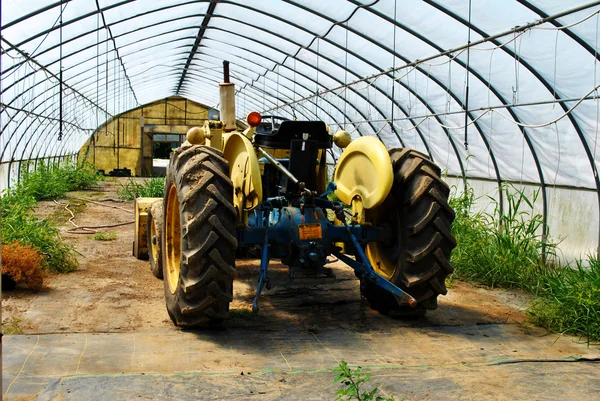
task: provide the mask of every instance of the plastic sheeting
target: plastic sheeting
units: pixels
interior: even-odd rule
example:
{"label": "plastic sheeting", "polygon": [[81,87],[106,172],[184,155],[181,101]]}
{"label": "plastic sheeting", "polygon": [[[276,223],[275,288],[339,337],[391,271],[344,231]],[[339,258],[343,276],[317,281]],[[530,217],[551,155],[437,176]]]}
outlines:
{"label": "plastic sheeting", "polygon": [[[218,106],[217,84],[221,79],[222,60],[230,60],[232,80],[237,86],[237,112],[240,119],[253,110],[301,119],[322,119],[334,129],[347,129],[352,136],[377,135],[388,147],[409,146],[426,153],[450,175],[535,184],[600,190],[598,167],[600,103],[598,97],[598,46],[600,19],[600,2],[590,3],[580,0],[512,0],[508,1],[430,0],[309,0],[137,1],[127,0],[15,1],[2,1],[2,43],[0,162],[4,173],[0,185],[6,186],[8,163],[76,153],[97,126],[118,113],[168,96],[180,95],[209,106]],[[61,91],[63,127],[60,140],[60,103]],[[333,149],[329,160],[334,163],[340,152]]]}

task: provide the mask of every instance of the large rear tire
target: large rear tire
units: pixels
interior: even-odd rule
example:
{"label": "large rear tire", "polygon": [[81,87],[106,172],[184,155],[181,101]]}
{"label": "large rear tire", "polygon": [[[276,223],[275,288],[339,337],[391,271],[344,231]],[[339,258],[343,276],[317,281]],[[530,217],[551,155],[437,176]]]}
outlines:
{"label": "large rear tire", "polygon": [[159,279],[163,279],[162,258],[162,245],[163,205],[162,201],[155,201],[152,205],[148,213],[148,237],[147,241],[148,245],[148,252],[151,270],[152,274]]}
{"label": "large rear tire", "polygon": [[441,172],[439,167],[423,154],[412,149],[403,148],[389,150],[394,172],[394,181],[390,193],[383,204],[373,210],[367,210],[367,219],[377,225],[387,226],[388,237],[385,242],[368,244],[366,252],[370,262],[377,272],[414,297],[418,303],[414,309],[397,297],[367,280],[361,283],[361,291],[373,308],[385,314],[407,317],[416,317],[423,316],[427,310],[437,309],[437,295],[447,293],[445,279],[453,270],[449,260],[451,251],[457,244],[451,233],[451,225],[455,216],[454,212],[448,204],[449,188],[440,178]]}
{"label": "large rear tire", "polygon": [[237,242],[235,234],[236,212],[232,204],[233,188],[228,175],[229,167],[221,152],[206,146],[185,145],[172,152],[165,183],[163,236],[162,242],[164,287],[167,310],[173,322],[178,326],[191,327],[212,326],[227,318],[233,293],[233,279],[235,271],[235,253]]}

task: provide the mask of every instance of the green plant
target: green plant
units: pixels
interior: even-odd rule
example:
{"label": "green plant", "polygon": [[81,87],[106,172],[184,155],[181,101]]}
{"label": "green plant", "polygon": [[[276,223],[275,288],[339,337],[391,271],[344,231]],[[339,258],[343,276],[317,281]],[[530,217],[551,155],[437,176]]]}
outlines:
{"label": "green plant", "polygon": [[556,244],[548,241],[541,233],[542,216],[533,210],[539,191],[534,191],[530,199],[524,192],[513,187],[507,187],[504,191],[507,202],[506,209],[501,215],[498,203],[492,199],[494,206],[493,213],[478,212],[473,214],[472,210],[475,200],[472,189],[468,189],[459,196],[452,197],[450,203],[457,214],[452,230],[458,244],[452,255],[451,261],[455,269],[455,276],[491,286],[526,289],[537,286],[539,276],[544,274],[546,270],[554,268],[546,260],[555,256]]}
{"label": "green plant", "polygon": [[2,323],[2,328],[3,334],[22,334],[23,332],[22,328],[20,326],[21,319],[17,317],[13,316],[9,321],[3,322]]}
{"label": "green plant", "polygon": [[117,239],[117,234],[113,232],[101,233],[102,232],[97,232],[92,235],[88,238],[99,241],[112,241]]}
{"label": "green plant", "polygon": [[589,265],[585,266],[583,261],[576,261],[575,268],[567,267],[557,269],[543,277],[533,303],[527,311],[533,322],[554,332],[563,332],[577,333],[587,338],[588,343],[592,341],[596,342],[600,341],[600,260],[592,255],[589,259]]}
{"label": "green plant", "polygon": [[505,213],[500,215],[498,204],[492,199],[495,208],[492,214],[472,211],[475,199],[472,189],[468,189],[459,196],[455,196],[449,201],[457,214],[452,229],[457,241],[457,246],[453,252],[451,260],[455,269],[453,277],[478,282],[486,285],[519,288],[533,293],[534,298],[527,311],[532,322],[554,332],[578,334],[587,337],[587,341],[600,341],[600,260],[596,257],[590,257],[588,262],[576,261],[575,267],[561,265],[556,259],[556,244],[541,236],[542,217],[533,210],[538,194],[535,190],[530,198],[523,192],[511,187],[504,190],[507,203]]}
{"label": "green plant", "polygon": [[56,171],[56,175],[58,179],[66,181],[68,183],[69,191],[89,189],[99,181],[103,180],[103,175],[97,172],[96,168],[92,164],[84,163],[78,166],[76,163],[71,163],[60,167]]}
{"label": "green plant", "polygon": [[[370,391],[366,391],[360,388],[365,384],[370,381],[371,377],[369,373],[362,373],[360,366],[353,370],[349,367],[346,362],[342,360],[337,368],[333,369],[333,371],[339,374],[334,378],[334,383],[341,383],[345,386],[336,392],[337,400],[350,400],[355,399],[359,401],[366,401],[373,400],[379,388],[375,388]],[[393,401],[394,397],[386,398],[378,396],[374,399],[377,401]]]}
{"label": "green plant", "polygon": [[148,179],[137,180],[131,179],[119,188],[118,193],[119,197],[125,200],[132,200],[138,197],[163,197],[164,191],[164,187],[165,177],[153,177]]}
{"label": "green plant", "polygon": [[78,167],[74,162],[61,165],[55,164],[51,164],[41,161],[35,169],[32,168],[31,163],[23,165],[19,182],[15,186],[10,189],[12,193],[22,196],[30,196],[37,200],[45,200],[65,197],[66,192],[82,189],[88,189],[103,178],[95,169],[92,165],[86,164]]}
{"label": "green plant", "polygon": [[250,308],[239,308],[233,309],[233,308],[229,310],[230,317],[232,318],[247,319],[252,319],[254,318],[258,315],[253,313],[252,312]]}
{"label": "green plant", "polygon": [[55,272],[67,272],[75,270],[78,264],[75,256],[75,249],[63,241],[56,226],[50,222],[37,219],[32,213],[36,205],[35,199],[30,195],[15,191],[4,191],[1,198],[1,214],[2,222],[1,233],[2,243],[8,244],[15,242],[30,246],[38,251],[43,255],[42,268]]}

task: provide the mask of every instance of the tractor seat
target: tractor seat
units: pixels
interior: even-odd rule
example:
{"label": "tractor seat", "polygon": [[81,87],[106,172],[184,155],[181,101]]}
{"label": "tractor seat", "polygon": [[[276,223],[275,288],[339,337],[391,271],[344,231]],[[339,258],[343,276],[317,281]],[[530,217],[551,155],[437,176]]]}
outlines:
{"label": "tractor seat", "polygon": [[288,120],[282,122],[278,129],[273,130],[269,133],[265,132],[256,132],[254,135],[254,141],[257,145],[265,148],[278,149],[289,149],[293,140],[303,140],[303,134],[306,133],[309,135],[308,140],[316,140],[318,149],[328,149],[332,147],[332,137],[328,132],[325,123],[321,121],[294,121]]}

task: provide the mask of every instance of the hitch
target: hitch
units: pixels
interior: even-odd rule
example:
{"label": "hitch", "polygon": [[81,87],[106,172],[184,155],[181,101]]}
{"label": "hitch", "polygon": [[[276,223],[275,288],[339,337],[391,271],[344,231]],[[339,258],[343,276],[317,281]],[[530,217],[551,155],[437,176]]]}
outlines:
{"label": "hitch", "polygon": [[[263,289],[266,285],[267,289],[271,289],[270,281],[267,274],[269,261],[270,261],[269,248],[269,243],[268,230],[265,230],[263,245],[261,255],[261,260],[257,290],[255,296],[253,303],[252,310],[253,313],[258,313],[259,309],[258,301]],[[263,205],[263,210],[264,212],[262,224],[268,227],[268,223],[271,209],[270,205],[268,203]]]}

